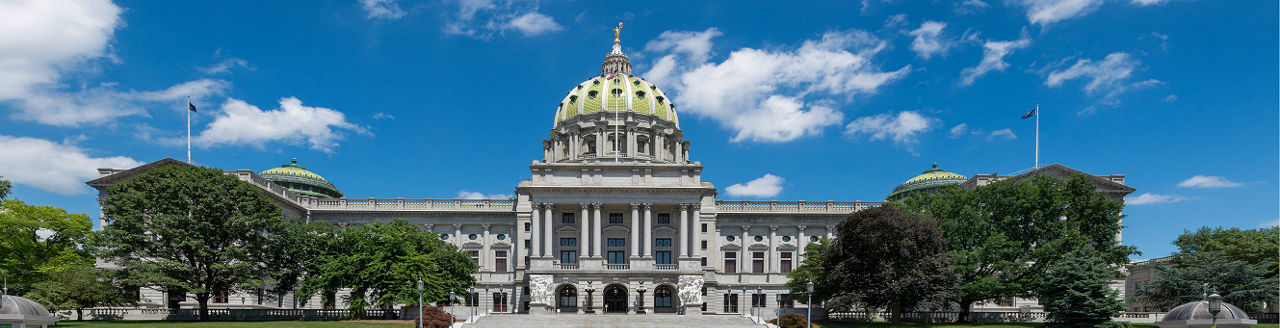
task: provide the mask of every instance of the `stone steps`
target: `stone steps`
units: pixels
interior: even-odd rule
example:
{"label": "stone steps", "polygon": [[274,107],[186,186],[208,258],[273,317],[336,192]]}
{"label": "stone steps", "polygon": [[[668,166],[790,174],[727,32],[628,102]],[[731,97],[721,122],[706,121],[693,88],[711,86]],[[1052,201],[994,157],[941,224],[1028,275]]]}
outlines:
{"label": "stone steps", "polygon": [[529,315],[525,314],[494,314],[478,319],[474,324],[466,326],[479,328],[498,327],[536,327],[559,328],[615,327],[759,327],[749,319],[736,315],[683,315],[661,314],[635,315],[613,314],[596,315],[560,314]]}

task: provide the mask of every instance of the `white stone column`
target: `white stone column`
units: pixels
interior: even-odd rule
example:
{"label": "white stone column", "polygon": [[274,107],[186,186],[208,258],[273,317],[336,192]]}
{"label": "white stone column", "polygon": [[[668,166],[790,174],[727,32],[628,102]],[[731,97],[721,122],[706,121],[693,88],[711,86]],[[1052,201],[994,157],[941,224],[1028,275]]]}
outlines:
{"label": "white stone column", "polygon": [[553,217],[554,204],[550,203],[543,203],[542,205],[544,212],[544,219],[546,223],[543,228],[544,229],[543,238],[544,256],[555,257],[553,239],[555,233]]}
{"label": "white stone column", "polygon": [[743,226],[742,228],[741,245],[742,253],[738,262],[740,271],[739,269],[738,273],[749,272],[745,269],[748,263],[754,260],[754,257],[751,256],[749,248],[749,236],[750,226]]}
{"label": "white stone column", "polygon": [[530,254],[534,257],[540,257],[544,256],[542,245],[541,229],[542,223],[540,210],[541,204],[539,203],[531,203],[532,210],[531,213],[531,231],[528,238],[531,240],[531,245]]}
{"label": "white stone column", "polygon": [[655,127],[655,131],[652,145],[654,158],[658,161],[664,160],[664,156],[665,150],[659,150],[659,148],[665,148],[665,139],[663,135],[659,132],[657,132]]}
{"label": "white stone column", "polygon": [[689,236],[688,204],[680,204],[679,207],[680,214],[678,231],[679,233],[678,245],[679,249],[679,258],[687,258],[690,245],[688,236]]}
{"label": "white stone column", "polygon": [[[579,259],[589,257],[589,228],[589,211],[590,203],[580,203],[581,207],[581,216],[579,217],[580,227],[580,238],[578,242],[579,250]],[[583,261],[579,261],[580,264]]]}
{"label": "white stone column", "polygon": [[639,209],[641,205],[638,203],[631,203],[630,228],[630,242],[629,240],[630,252],[629,257],[634,258],[639,256],[639,249],[640,239],[639,234],[640,228],[639,224],[640,220],[639,217]]}
{"label": "white stone column", "polygon": [[770,226],[770,233],[768,243],[769,248],[766,253],[766,273],[777,273],[778,264],[774,263],[778,261],[778,256],[776,255],[776,251],[774,245],[774,241],[777,237],[777,226]]}
{"label": "white stone column", "polygon": [[462,224],[454,224],[453,243],[457,246],[461,247],[463,243],[461,235],[461,230]]}
{"label": "white stone column", "polygon": [[700,243],[701,239],[699,237],[701,233],[700,227],[702,223],[700,217],[700,204],[694,203],[696,204],[691,204],[692,216],[691,229],[690,247],[693,257],[701,257],[701,247]]}
{"label": "white stone column", "polygon": [[799,263],[803,261],[804,251],[807,246],[808,242],[808,238],[805,231],[807,228],[807,226],[797,226],[797,242],[798,250],[795,255],[796,259],[795,267],[799,265]]}
{"label": "white stone column", "polygon": [[480,241],[482,245],[482,247],[479,258],[481,262],[479,267],[483,270],[488,271],[492,271],[493,269],[491,265],[490,245],[489,238],[491,225],[487,224],[482,225],[483,230]]}
{"label": "white stone column", "polygon": [[652,212],[652,203],[644,203],[644,237],[644,257],[650,258],[654,255],[652,253],[653,246]]}
{"label": "white stone column", "polygon": [[597,257],[601,257],[603,256],[601,252],[602,248],[603,237],[601,213],[602,211],[602,203],[593,203],[594,212],[593,214],[594,238],[592,243],[593,245],[593,256]]}

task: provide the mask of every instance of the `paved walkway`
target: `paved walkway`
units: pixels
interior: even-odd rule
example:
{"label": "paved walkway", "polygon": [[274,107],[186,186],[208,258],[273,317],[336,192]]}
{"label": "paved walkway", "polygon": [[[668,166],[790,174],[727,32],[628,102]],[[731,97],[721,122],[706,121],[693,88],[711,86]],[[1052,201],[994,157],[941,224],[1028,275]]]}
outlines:
{"label": "paved walkway", "polygon": [[552,328],[623,327],[761,327],[756,325],[749,319],[736,315],[663,315],[659,314],[651,315],[593,315],[559,314],[530,315],[524,314],[493,314],[477,320],[475,324],[465,326],[482,328],[493,327],[543,327]]}

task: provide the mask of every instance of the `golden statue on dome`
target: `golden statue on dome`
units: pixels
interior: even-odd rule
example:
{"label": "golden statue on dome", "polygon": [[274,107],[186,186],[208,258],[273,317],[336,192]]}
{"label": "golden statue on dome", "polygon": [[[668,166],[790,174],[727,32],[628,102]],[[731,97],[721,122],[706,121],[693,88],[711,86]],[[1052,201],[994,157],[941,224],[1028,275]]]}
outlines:
{"label": "golden statue on dome", "polygon": [[613,29],[615,33],[615,38],[614,43],[619,45],[620,41],[619,37],[620,35],[620,31],[623,26],[623,22],[618,22],[618,27]]}

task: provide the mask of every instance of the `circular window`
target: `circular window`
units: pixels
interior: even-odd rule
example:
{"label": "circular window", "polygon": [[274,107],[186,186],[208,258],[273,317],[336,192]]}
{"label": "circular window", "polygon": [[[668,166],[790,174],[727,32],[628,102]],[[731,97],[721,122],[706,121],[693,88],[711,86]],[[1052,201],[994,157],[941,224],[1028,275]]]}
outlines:
{"label": "circular window", "polygon": [[782,242],[789,242],[791,241],[791,237],[789,236],[783,236],[782,240],[784,241]]}
{"label": "circular window", "polygon": [[505,234],[499,234],[495,237],[499,240],[505,240],[506,237]]}
{"label": "circular window", "polygon": [[735,240],[735,237],[733,236],[727,236],[726,239],[731,242]]}
{"label": "circular window", "polygon": [[476,240],[478,239],[478,235],[474,234],[470,234],[468,237],[468,239],[472,240]]}
{"label": "circular window", "polygon": [[450,234],[440,234],[440,239],[444,240],[448,240],[450,236],[448,235]]}
{"label": "circular window", "polygon": [[820,239],[816,236],[810,236],[810,238],[809,238],[811,242],[816,242]]}
{"label": "circular window", "polygon": [[761,236],[755,236],[754,239],[757,242],[761,242],[763,241],[763,237]]}

